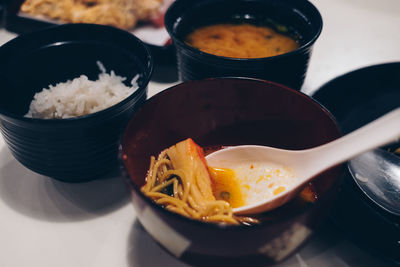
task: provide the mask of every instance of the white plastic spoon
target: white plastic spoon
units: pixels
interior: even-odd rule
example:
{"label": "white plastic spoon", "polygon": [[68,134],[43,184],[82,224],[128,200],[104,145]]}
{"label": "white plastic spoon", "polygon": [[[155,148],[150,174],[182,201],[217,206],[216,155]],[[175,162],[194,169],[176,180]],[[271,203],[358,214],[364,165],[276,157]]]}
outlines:
{"label": "white plastic spoon", "polygon": [[278,207],[295,197],[304,186],[308,182],[318,174],[332,167],[348,160],[364,152],[389,143],[394,141],[400,137],[400,107],[359,129],[347,135],[328,143],[314,148],[303,150],[286,150],[263,146],[251,145],[246,145],[230,147],[209,154],[206,158],[209,166],[215,167],[226,168],[247,162],[252,163],[269,162],[284,165],[293,170],[295,182],[284,191],[268,199],[255,203],[251,203],[244,206],[233,209],[235,214],[254,214],[264,212]]}

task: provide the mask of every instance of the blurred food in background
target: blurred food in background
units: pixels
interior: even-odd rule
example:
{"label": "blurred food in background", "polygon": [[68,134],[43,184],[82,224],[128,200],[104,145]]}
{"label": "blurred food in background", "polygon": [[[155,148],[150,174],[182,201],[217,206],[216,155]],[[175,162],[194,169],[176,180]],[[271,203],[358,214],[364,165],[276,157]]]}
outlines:
{"label": "blurred food in background", "polygon": [[55,20],[61,23],[92,23],[112,26],[127,30],[134,28],[139,22],[151,22],[159,27],[159,22],[163,16],[167,5],[172,2],[168,0],[26,0],[21,7],[21,12],[30,15],[42,17],[42,18]]}

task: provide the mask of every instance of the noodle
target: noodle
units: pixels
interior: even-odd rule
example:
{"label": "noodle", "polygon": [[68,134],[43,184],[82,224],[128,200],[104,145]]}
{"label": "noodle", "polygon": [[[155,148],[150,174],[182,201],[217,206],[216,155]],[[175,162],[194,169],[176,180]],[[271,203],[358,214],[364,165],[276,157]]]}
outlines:
{"label": "noodle", "polygon": [[[198,151],[199,147],[190,139],[188,139],[172,147],[161,152],[157,159],[152,156],[149,170],[146,179],[146,183],[141,189],[144,194],[155,202],[168,210],[182,215],[188,217],[208,222],[231,224],[239,224],[239,221],[234,217],[231,206],[227,201],[221,200],[216,200],[212,193],[211,182],[205,164],[202,160],[205,157]],[[192,153],[188,158],[191,164],[187,168],[181,167],[189,165],[180,161],[188,154],[181,151]],[[208,174],[203,176],[204,172],[203,167]],[[181,162],[183,165],[179,168]]]}

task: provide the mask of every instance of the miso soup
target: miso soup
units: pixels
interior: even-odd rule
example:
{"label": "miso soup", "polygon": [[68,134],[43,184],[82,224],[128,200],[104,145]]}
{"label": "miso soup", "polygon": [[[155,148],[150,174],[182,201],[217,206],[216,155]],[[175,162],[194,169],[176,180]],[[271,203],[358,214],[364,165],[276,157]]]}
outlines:
{"label": "miso soup", "polygon": [[185,40],[187,44],[204,52],[219,56],[235,58],[261,58],[274,56],[286,53],[294,50],[299,47],[299,43],[293,38],[287,35],[280,33],[272,28],[267,26],[258,26],[246,23],[241,24],[218,24],[201,27],[188,34]]}

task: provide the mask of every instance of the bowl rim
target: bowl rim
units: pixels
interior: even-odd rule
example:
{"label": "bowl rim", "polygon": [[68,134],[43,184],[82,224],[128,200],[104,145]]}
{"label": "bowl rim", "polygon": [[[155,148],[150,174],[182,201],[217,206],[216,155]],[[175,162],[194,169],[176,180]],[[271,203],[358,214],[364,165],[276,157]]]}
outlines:
{"label": "bowl rim", "polygon": [[[380,71],[386,71],[396,69],[400,69],[400,61],[390,61],[386,62],[380,63],[357,68],[333,78],[320,86],[311,96],[317,101],[323,102],[327,98],[323,94],[332,90],[332,88],[337,87],[337,83],[347,82],[348,84],[348,80],[354,81],[354,76],[363,74],[367,75],[367,76]],[[364,191],[359,185],[356,178],[355,178],[350,170],[349,162],[345,163],[347,172],[352,181],[356,187],[355,192],[362,195],[365,199],[361,199],[365,206],[384,217],[394,217],[400,218],[400,216],[397,216],[386,209],[377,203],[368,195]],[[352,91],[355,89],[351,89]],[[338,126],[342,127],[341,125]]]}
{"label": "bowl rim", "polygon": [[378,69],[382,69],[400,67],[400,61],[397,61],[393,60],[395,61],[390,61],[364,66],[350,70],[350,71],[342,73],[338,75],[327,81],[321,85],[313,92],[311,96],[314,97],[319,97],[319,95],[325,88],[333,86],[336,83],[340,81],[352,78],[352,76],[365,72],[368,72],[373,71]]}
{"label": "bowl rim", "polygon": [[[124,149],[123,142],[128,129],[133,120],[147,104],[154,102],[159,98],[173,90],[177,87],[183,86],[187,86],[193,83],[209,81],[230,80],[234,80],[256,82],[277,86],[296,94],[299,95],[314,105],[318,106],[330,119],[333,123],[340,136],[343,134],[334,116],[322,105],[311,97],[301,92],[279,83],[256,78],[242,77],[216,77],[214,78],[209,78],[198,80],[193,80],[179,83],[168,88],[150,97],[131,118],[124,131],[120,139],[118,153],[118,159],[122,176],[130,190],[135,190],[142,200],[143,200],[149,205],[167,216],[172,216],[176,219],[189,223],[194,223],[200,227],[206,227],[210,229],[235,230],[244,231],[255,229],[263,228],[271,224],[267,221],[259,224],[253,224],[250,226],[242,224],[237,225],[216,223],[207,222],[190,218],[177,213],[172,212],[158,205],[143,193],[138,185],[132,181],[126,168],[123,153],[124,155]],[[285,220],[299,216],[322,202],[322,200],[326,198],[326,194],[323,195],[317,203],[313,204],[313,206],[308,205],[297,210],[289,215],[284,216],[281,220]],[[335,182],[337,182],[342,175],[343,176],[344,163],[333,168],[341,169]]]}
{"label": "bowl rim", "polygon": [[144,65],[144,69],[147,74],[144,78],[144,83],[140,86],[131,94],[118,103],[96,112],[74,117],[58,119],[54,118],[49,119],[25,117],[6,110],[0,106],[0,116],[6,116],[13,119],[27,122],[48,124],[55,123],[73,123],[79,121],[83,121],[90,120],[108,113],[124,105],[134,98],[144,94],[149,83],[154,70],[154,61],[153,56],[150,51],[149,47],[144,44],[145,43],[135,36],[123,30],[111,26],[95,24],[75,23],[68,23],[70,24],[53,25],[31,32],[22,34],[10,40],[1,46],[0,47],[0,51],[14,45],[14,43],[19,43],[31,39],[38,34],[44,34],[46,33],[51,34],[54,32],[61,31],[69,28],[76,29],[82,28],[86,30],[92,28],[98,31],[110,31],[116,34],[130,38],[139,44],[146,52],[148,60]]}
{"label": "bowl rim", "polygon": [[[211,60],[221,60],[231,62],[249,62],[272,61],[287,57],[296,54],[301,53],[306,50],[314,44],[320,35],[322,31],[323,25],[323,20],[321,15],[318,9],[312,3],[307,0],[297,0],[299,1],[303,1],[317,17],[319,26],[317,31],[308,42],[305,43],[294,50],[281,54],[273,56],[258,58],[240,58],[220,56],[204,52],[189,45],[176,36],[173,29],[178,22],[175,20],[172,24],[167,23],[167,17],[169,17],[171,12],[180,2],[179,0],[175,0],[167,10],[165,17],[165,27],[173,42],[178,44],[186,49],[196,56],[200,56],[205,57]],[[258,0],[241,0],[241,2],[261,2]],[[219,0],[222,1],[230,1],[228,0]],[[198,5],[201,6],[201,4]]]}

